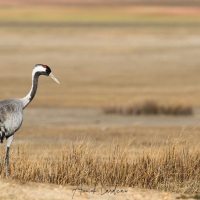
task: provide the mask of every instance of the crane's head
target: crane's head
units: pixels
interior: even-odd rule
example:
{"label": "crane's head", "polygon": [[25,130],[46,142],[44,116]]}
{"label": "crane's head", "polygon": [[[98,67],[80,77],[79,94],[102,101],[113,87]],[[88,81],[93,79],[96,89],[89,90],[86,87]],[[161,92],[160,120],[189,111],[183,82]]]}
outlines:
{"label": "crane's head", "polygon": [[37,73],[39,75],[43,75],[48,76],[53,79],[56,83],[60,84],[60,82],[56,79],[51,70],[49,66],[41,64],[36,64],[33,70],[34,75],[35,74]]}

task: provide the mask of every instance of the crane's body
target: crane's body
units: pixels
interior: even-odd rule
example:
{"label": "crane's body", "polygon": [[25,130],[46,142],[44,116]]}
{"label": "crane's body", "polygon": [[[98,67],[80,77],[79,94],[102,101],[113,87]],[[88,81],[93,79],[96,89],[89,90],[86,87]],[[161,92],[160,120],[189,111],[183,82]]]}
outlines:
{"label": "crane's body", "polygon": [[59,82],[54,76],[51,71],[51,70],[48,66],[40,64],[37,64],[34,68],[32,74],[32,86],[30,91],[26,97],[22,98],[9,99],[2,101],[0,101],[0,140],[2,144],[5,137],[7,141],[6,162],[6,177],[8,177],[9,154],[9,149],[11,145],[13,140],[14,134],[20,127],[22,125],[23,119],[23,109],[25,109],[27,105],[31,102],[35,95],[37,90],[38,83],[38,79],[40,75],[44,75],[49,76],[55,81],[59,84]]}
{"label": "crane's body", "polygon": [[0,104],[0,133],[1,141],[3,144],[3,139],[6,138],[8,138],[14,134],[20,127],[22,123],[23,119],[23,104],[21,100],[19,99],[7,99],[9,100],[1,101]]}

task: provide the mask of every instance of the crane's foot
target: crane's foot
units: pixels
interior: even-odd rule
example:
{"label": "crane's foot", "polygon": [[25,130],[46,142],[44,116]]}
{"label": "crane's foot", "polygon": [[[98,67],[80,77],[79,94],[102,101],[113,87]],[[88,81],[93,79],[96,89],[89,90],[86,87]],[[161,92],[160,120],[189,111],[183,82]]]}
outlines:
{"label": "crane's foot", "polygon": [[6,179],[10,178],[9,177],[9,174],[7,170],[6,172]]}

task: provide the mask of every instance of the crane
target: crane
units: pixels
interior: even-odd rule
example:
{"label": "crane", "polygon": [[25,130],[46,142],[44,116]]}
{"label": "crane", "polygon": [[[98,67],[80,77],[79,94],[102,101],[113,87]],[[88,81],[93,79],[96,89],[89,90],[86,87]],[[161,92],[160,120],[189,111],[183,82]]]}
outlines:
{"label": "crane", "polygon": [[32,86],[29,93],[23,98],[17,98],[9,99],[2,101],[0,101],[0,142],[3,143],[3,141],[6,137],[6,155],[5,159],[6,171],[6,178],[8,178],[9,172],[8,174],[9,158],[9,151],[14,137],[14,133],[21,127],[23,119],[23,111],[26,107],[33,99],[36,93],[38,85],[38,80],[40,75],[43,75],[48,76],[53,79],[53,80],[59,84],[60,84],[51,71],[50,67],[46,65],[40,64],[36,64],[32,72]]}

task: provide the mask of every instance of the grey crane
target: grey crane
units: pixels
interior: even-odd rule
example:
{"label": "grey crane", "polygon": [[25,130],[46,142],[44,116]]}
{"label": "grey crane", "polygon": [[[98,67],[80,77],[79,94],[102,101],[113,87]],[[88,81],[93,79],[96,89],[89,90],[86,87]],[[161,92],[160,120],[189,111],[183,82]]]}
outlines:
{"label": "grey crane", "polygon": [[22,123],[23,119],[23,109],[25,109],[28,104],[32,101],[36,93],[37,89],[39,76],[42,75],[48,76],[52,78],[53,80],[59,84],[59,82],[52,73],[50,68],[46,65],[40,64],[36,64],[32,72],[32,86],[30,92],[23,98],[19,98],[9,99],[2,101],[0,101],[0,140],[2,144],[5,137],[7,141],[6,158],[5,157],[6,172],[6,178],[8,178],[9,155],[10,146],[11,146],[13,140],[14,134],[20,127]]}

